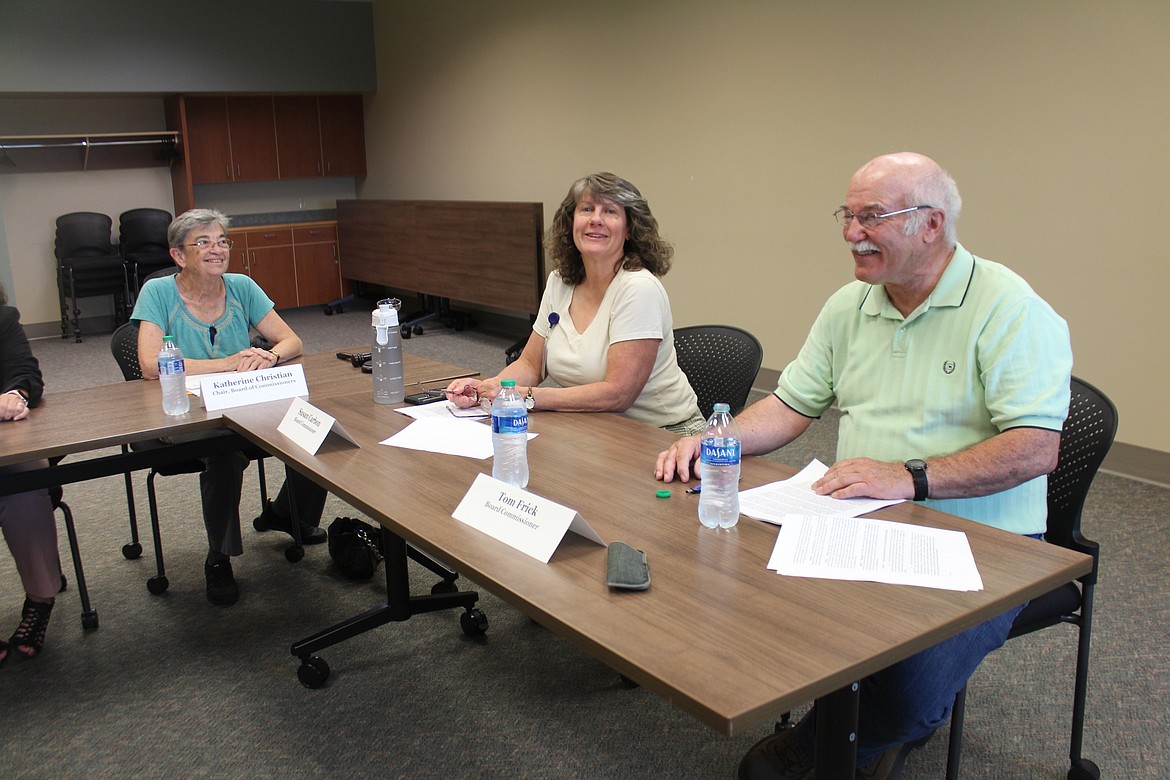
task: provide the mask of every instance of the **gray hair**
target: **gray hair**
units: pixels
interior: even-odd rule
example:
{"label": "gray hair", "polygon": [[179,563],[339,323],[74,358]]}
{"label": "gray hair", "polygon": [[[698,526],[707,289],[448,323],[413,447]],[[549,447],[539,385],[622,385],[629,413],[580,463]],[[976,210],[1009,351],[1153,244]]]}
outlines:
{"label": "gray hair", "polygon": [[[905,207],[920,205],[929,205],[943,211],[946,216],[943,227],[944,239],[952,248],[957,242],[957,223],[962,207],[962,200],[955,181],[943,168],[937,167],[921,176],[911,189]],[[909,236],[918,233],[924,225],[929,214],[928,210],[919,210],[908,215],[903,228],[905,235]]]}
{"label": "gray hair", "polygon": [[170,248],[181,248],[185,238],[190,232],[199,228],[213,224],[218,224],[226,234],[230,225],[230,219],[219,211],[208,209],[191,209],[177,216],[170,224],[167,232],[168,244]]}

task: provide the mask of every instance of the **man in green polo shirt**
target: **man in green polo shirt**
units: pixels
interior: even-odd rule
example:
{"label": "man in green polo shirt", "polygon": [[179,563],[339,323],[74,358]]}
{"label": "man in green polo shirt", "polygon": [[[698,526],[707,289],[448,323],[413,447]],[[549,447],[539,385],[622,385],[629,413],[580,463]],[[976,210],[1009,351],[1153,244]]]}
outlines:
{"label": "man in green polo shirt", "polygon": [[[1041,535],[1046,528],[1046,475],[1056,467],[1061,429],[1068,410],[1072,357],[1067,324],[1020,277],[1002,265],[973,255],[955,240],[961,199],[953,179],[936,162],[920,154],[900,153],[875,158],[855,173],[837,215],[853,257],[856,280],[837,291],[823,307],[797,357],[782,372],[777,389],[738,417],[745,454],[764,454],[791,442],[835,402],[841,413],[837,460],[813,487],[822,496],[914,499],[941,510],[1021,534]],[[860,777],[886,778],[898,770],[909,746],[923,743],[948,717],[954,698],[986,654],[1002,645],[1021,606],[861,681],[857,752]],[[738,768],[741,779],[810,777],[815,718],[806,716],[796,728],[767,737],[749,751]],[[689,480],[699,453],[699,437],[685,437],[657,458],[656,478]]]}

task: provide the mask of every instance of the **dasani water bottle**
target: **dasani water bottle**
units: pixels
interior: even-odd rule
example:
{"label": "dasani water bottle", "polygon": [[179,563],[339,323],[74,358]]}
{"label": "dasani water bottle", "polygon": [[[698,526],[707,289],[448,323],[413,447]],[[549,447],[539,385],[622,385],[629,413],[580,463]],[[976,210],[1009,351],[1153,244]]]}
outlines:
{"label": "dasani water bottle", "polygon": [[493,448],[494,454],[492,476],[510,485],[522,488],[529,483],[529,471],[527,457],[527,446],[528,412],[523,400],[515,389],[515,380],[506,379],[501,381],[501,390],[492,402],[491,413]]}
{"label": "dasani water bottle", "polygon": [[732,528],[739,520],[739,504],[738,487],[740,472],[741,446],[741,435],[726,403],[716,403],[701,440],[701,488],[698,513],[701,524],[709,528]]}
{"label": "dasani water bottle", "polygon": [[162,403],[164,412],[171,416],[179,416],[187,413],[190,407],[190,403],[186,388],[185,377],[185,367],[183,354],[175,342],[173,336],[163,336],[163,346],[158,355],[157,362],[160,382],[162,390]]}

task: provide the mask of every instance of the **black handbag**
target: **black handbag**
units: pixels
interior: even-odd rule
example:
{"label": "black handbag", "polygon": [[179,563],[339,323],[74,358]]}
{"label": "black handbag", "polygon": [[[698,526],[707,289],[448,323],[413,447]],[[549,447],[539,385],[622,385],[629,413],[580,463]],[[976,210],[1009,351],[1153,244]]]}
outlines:
{"label": "black handbag", "polygon": [[381,530],[356,518],[338,517],[328,527],[328,547],[330,556],[344,576],[351,579],[368,579],[373,576],[384,556],[380,546]]}

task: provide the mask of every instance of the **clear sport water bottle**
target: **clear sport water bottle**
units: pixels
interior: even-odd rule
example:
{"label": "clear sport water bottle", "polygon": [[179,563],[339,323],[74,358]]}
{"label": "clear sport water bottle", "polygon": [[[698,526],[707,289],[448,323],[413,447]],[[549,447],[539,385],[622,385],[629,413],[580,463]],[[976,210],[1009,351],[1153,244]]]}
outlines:
{"label": "clear sport water bottle", "polygon": [[163,337],[163,346],[158,355],[157,362],[160,382],[162,390],[162,403],[164,412],[171,416],[179,416],[187,413],[190,407],[190,403],[186,388],[184,356],[171,335]]}
{"label": "clear sport water bottle", "polygon": [[701,488],[698,513],[701,524],[709,528],[731,528],[737,524],[739,517],[739,485],[741,450],[741,435],[726,403],[716,403],[701,442]]}
{"label": "clear sport water bottle", "polygon": [[515,389],[515,380],[506,379],[501,381],[501,391],[492,402],[491,413],[493,448],[494,454],[492,476],[508,484],[522,488],[529,483],[529,471],[527,457],[527,446],[528,412],[523,400]]}
{"label": "clear sport water bottle", "polygon": [[384,299],[378,302],[378,309],[372,313],[371,357],[373,384],[373,395],[375,403],[384,404],[401,403],[404,399],[404,381],[401,340],[397,307],[400,302],[396,299]]}

